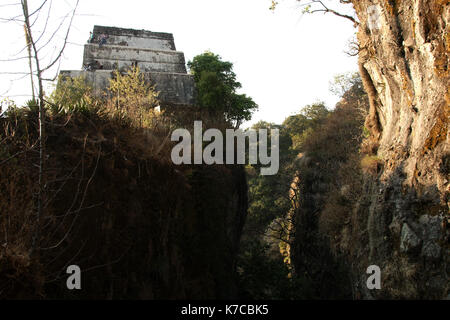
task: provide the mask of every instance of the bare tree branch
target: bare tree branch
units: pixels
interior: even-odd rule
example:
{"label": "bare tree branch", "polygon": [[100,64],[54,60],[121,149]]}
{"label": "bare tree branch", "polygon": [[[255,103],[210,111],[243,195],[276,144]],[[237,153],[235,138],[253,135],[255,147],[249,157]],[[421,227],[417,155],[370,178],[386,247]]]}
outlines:
{"label": "bare tree branch", "polygon": [[65,36],[63,45],[57,57],[46,67],[42,70],[44,72],[49,69],[58,62],[62,55],[67,45],[67,41],[68,39],[75,14],[79,4],[79,0],[77,0],[75,7],[73,10],[73,13],[68,27],[67,30],[66,36]]}
{"label": "bare tree branch", "polygon": [[[355,26],[359,25],[359,22],[357,21],[351,16],[344,14],[342,14],[334,10],[327,7],[323,2],[319,0],[316,0],[311,2],[316,3],[317,3],[321,5],[322,7],[322,9],[318,9],[310,11],[311,13],[322,12],[327,13],[331,13],[335,15],[349,20],[353,22]],[[350,3],[349,1],[341,0],[341,3],[347,4]]]}
{"label": "bare tree branch", "polygon": [[[72,11],[72,15],[65,36],[62,46],[55,58],[51,58],[51,60],[46,66],[42,66],[41,59],[39,55],[40,51],[48,45],[54,38],[57,32],[65,22],[65,18],[47,42],[41,47],[37,49],[37,44],[43,37],[46,33],[52,6],[52,0],[50,3],[43,30],[39,37],[35,39],[33,33],[33,26],[40,18],[40,13],[49,1],[43,0],[40,5],[30,14],[27,0],[21,0],[20,5],[21,3],[25,33],[26,45],[25,49],[28,51],[28,58],[30,71],[32,95],[34,101],[36,100],[34,88],[34,76],[36,76],[38,88],[39,128],[39,176],[38,180],[39,190],[37,196],[36,229],[33,239],[32,251],[36,250],[39,254],[40,246],[41,221],[43,214],[45,199],[45,159],[46,155],[45,144],[45,99],[44,101],[43,73],[53,67],[61,58],[66,47],[71,28],[79,1],[77,0],[75,7]],[[9,21],[19,21],[17,16],[6,20]],[[30,18],[36,15],[33,22],[30,22]],[[34,59],[34,68],[31,60]],[[20,61],[21,57],[15,59]]]}

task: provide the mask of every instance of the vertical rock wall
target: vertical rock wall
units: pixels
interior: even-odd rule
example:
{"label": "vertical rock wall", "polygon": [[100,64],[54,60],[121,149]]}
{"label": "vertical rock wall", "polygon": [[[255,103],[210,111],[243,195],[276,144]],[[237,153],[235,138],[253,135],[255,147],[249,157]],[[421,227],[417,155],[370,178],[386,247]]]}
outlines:
{"label": "vertical rock wall", "polygon": [[[366,90],[370,95],[371,110],[365,126],[371,131],[372,150],[385,164],[378,177],[366,183],[365,195],[356,209],[359,216],[367,216],[368,247],[361,246],[361,252],[367,251],[367,263],[380,265],[383,273],[383,289],[376,293],[367,293],[378,297],[443,298],[449,294],[449,231],[447,223],[449,216],[449,141],[448,128],[450,112],[449,73],[449,60],[450,38],[449,34],[450,0],[412,0],[408,1],[376,0],[354,0],[353,3],[360,21],[358,36],[360,51],[359,63]],[[378,13],[374,18],[374,7]],[[361,273],[364,267],[361,263]]]}

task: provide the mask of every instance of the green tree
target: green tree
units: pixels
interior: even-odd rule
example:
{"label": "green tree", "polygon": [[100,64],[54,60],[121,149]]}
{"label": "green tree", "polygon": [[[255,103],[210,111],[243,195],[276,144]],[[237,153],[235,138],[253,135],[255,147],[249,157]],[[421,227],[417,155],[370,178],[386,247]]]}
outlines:
{"label": "green tree", "polygon": [[112,96],[112,102],[120,114],[134,121],[137,125],[142,126],[146,125],[152,110],[159,105],[158,96],[159,94],[154,87],[154,86],[147,84],[143,76],[138,67],[134,67],[125,74],[123,76],[119,71],[115,71],[113,79],[110,79],[110,83],[109,90]]}
{"label": "green tree", "polygon": [[291,148],[297,153],[302,151],[302,145],[310,133],[322,122],[326,119],[330,112],[327,109],[323,102],[319,102],[307,106],[302,109],[299,114],[294,115],[289,117],[284,121],[283,126],[285,132],[291,137],[292,143]]}
{"label": "green tree", "polygon": [[332,82],[330,82],[330,91],[337,96],[341,98],[346,94],[352,93],[353,95],[364,96],[364,90],[362,80],[358,72],[350,72],[348,73],[337,74],[334,78]]}
{"label": "green tree", "polygon": [[193,58],[193,60],[188,62],[188,66],[195,80],[197,91],[197,98],[199,106],[207,109],[214,114],[223,114],[225,120],[233,122],[237,127],[244,121],[250,120],[253,112],[257,110],[258,106],[251,98],[244,94],[238,94],[236,91],[242,87],[233,71],[233,65],[231,62],[223,61],[220,56],[210,52],[206,52]]}
{"label": "green tree", "polygon": [[98,103],[93,94],[93,90],[84,77],[67,78],[60,75],[55,89],[50,96],[49,100],[51,109],[53,113],[57,113],[62,112],[66,113],[71,112],[87,112],[99,104]]}

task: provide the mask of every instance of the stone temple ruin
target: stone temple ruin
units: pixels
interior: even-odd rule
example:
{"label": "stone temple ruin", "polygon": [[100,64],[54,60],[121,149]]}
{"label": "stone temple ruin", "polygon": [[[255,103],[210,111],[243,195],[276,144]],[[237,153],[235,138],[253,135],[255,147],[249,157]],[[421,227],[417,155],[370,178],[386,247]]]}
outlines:
{"label": "stone temple ruin", "polygon": [[61,71],[61,76],[76,77],[83,76],[93,87],[95,93],[99,94],[107,89],[114,70],[125,71],[134,66],[138,66],[147,81],[155,86],[156,90],[160,92],[159,97],[161,106],[192,106],[195,102],[195,89],[193,77],[187,73],[184,54],[183,52],[176,51],[173,35],[168,33],[159,33],[142,30],[125,29],[112,27],[95,26],[88,44],[84,46],[83,70],[77,71]]}

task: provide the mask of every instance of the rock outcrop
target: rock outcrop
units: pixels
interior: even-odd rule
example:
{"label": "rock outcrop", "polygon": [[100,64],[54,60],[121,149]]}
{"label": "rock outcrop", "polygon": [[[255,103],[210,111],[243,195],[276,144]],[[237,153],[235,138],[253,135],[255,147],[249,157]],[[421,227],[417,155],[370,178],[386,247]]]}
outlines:
{"label": "rock outcrop", "polygon": [[[155,130],[141,130],[93,115],[88,118],[80,114],[49,118],[47,129],[47,202],[41,225],[40,240],[34,240],[36,225],[33,190],[38,175],[35,169],[36,152],[18,152],[24,139],[36,140],[36,130],[27,130],[37,125],[29,114],[22,117],[0,119],[3,143],[0,149],[2,154],[16,153],[18,158],[3,163],[0,173],[0,210],[1,214],[0,225],[0,298],[17,299],[237,299],[235,268],[239,242],[247,212],[247,184],[243,166],[174,166],[170,159],[171,144],[163,149],[168,132]],[[67,290],[67,268],[71,264],[81,268],[82,290]],[[31,248],[36,246],[40,248],[38,256]]]}
{"label": "rock outcrop", "polygon": [[[365,139],[346,146],[345,137],[335,142],[335,136],[346,127],[342,122],[329,133],[324,127],[319,130],[327,139],[312,138],[313,147],[305,151],[305,161],[299,164],[298,187],[300,198],[295,217],[295,239],[292,249],[292,260],[297,272],[311,274],[316,283],[322,283],[332,271],[335,280],[347,278],[351,285],[350,293],[354,299],[442,299],[448,297],[450,288],[449,178],[449,156],[450,152],[449,135],[450,97],[449,88],[450,0],[418,0],[404,1],[382,0],[352,0],[358,18],[359,68],[370,107],[365,122]],[[381,268],[381,290],[368,290],[366,269],[373,264]],[[343,285],[329,277],[326,294]],[[335,266],[327,253],[330,249],[336,261],[345,263],[341,273]],[[331,156],[320,156],[320,147],[335,153]],[[362,134],[355,131],[356,138]]]}
{"label": "rock outcrop", "polygon": [[[367,217],[368,244],[366,248],[362,243],[360,252],[368,252],[364,263],[380,265],[382,271],[383,289],[369,294],[376,297],[399,298],[445,298],[449,293],[449,230],[446,223],[449,216],[449,129],[450,103],[449,81],[450,17],[450,0],[415,0],[409,1],[375,0],[354,0],[353,3],[360,22],[358,34],[360,70],[371,104],[370,114],[366,121],[366,127],[371,133],[370,142],[372,151],[384,164],[376,178],[366,182],[364,194],[357,209],[358,215]],[[364,267],[360,264],[361,275]]]}

